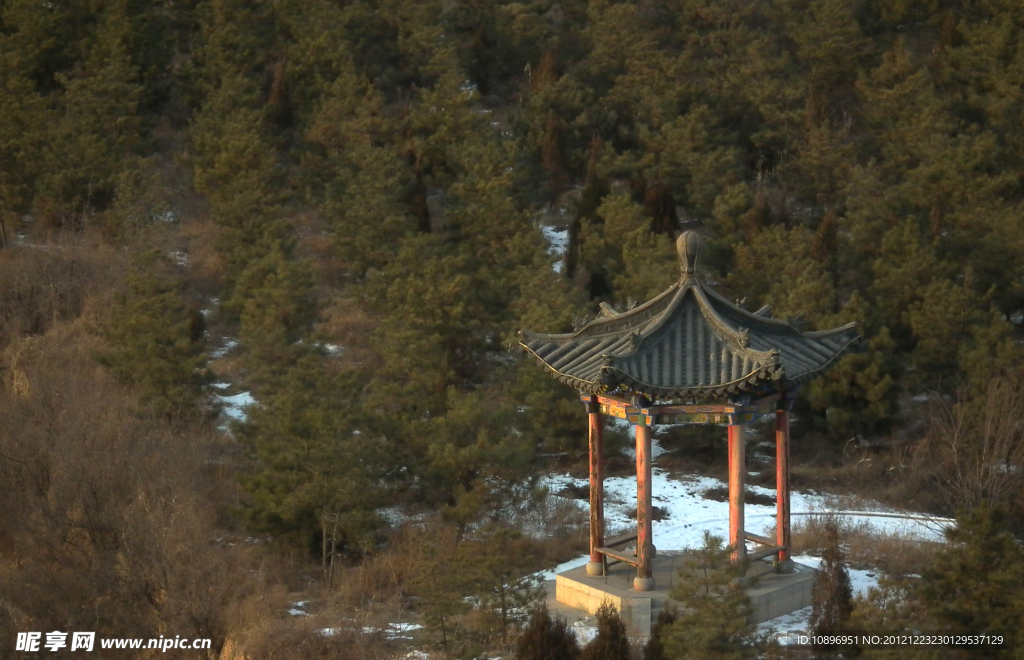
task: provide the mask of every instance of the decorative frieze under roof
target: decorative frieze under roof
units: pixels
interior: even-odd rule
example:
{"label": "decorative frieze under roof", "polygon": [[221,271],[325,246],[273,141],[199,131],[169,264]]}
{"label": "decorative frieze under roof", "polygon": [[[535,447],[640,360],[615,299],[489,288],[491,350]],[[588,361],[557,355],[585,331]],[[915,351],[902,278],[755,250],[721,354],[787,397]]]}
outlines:
{"label": "decorative frieze under roof", "polygon": [[767,308],[751,314],[703,285],[696,276],[696,263],[701,240],[695,231],[684,232],[677,240],[681,269],[680,280],[651,300],[621,314],[602,304],[602,315],[573,334],[539,334],[522,330],[520,345],[563,382],[586,393],[597,394],[616,391],[641,394],[652,400],[718,400],[742,395],[789,390],[819,375],[859,340],[855,323],[820,332],[802,332],[787,321],[772,319]]}

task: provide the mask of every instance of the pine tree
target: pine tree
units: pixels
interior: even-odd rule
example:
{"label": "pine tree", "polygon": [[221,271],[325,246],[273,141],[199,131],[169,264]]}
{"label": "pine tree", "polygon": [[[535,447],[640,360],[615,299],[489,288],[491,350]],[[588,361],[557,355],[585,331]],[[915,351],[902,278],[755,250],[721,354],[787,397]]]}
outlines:
{"label": "pine tree", "polygon": [[[962,283],[955,284],[945,279],[936,279],[926,285],[921,292],[921,300],[912,306],[907,315],[911,330],[916,341],[908,361],[915,367],[914,380],[920,383],[938,383],[942,377],[950,378],[958,369],[960,355],[969,352],[974,359],[964,365],[963,375],[970,377],[979,366],[978,354],[997,355],[1000,336],[1007,337],[1011,326],[996,315],[986,313],[989,301],[971,291],[971,278],[969,273]],[[985,326],[992,331],[978,350],[974,350],[976,331]]]}
{"label": "pine tree", "polygon": [[593,273],[602,274],[604,282],[611,285],[610,298],[625,304],[645,301],[662,291],[678,277],[678,260],[673,242],[663,235],[654,234],[651,230],[651,220],[643,214],[642,208],[627,195],[619,192],[606,198],[597,211],[601,223],[584,222],[581,233],[581,262]]}
{"label": "pine tree", "polygon": [[660,611],[656,620],[651,630],[651,635],[648,641],[643,648],[643,660],[668,660],[669,656],[666,653],[664,637],[667,633],[668,628],[675,622],[678,617],[678,613],[675,607],[669,604]]}
{"label": "pine tree", "polygon": [[489,287],[481,270],[470,268],[474,257],[432,235],[415,235],[405,240],[385,272],[371,284],[375,289],[373,299],[383,318],[375,334],[374,343],[384,362],[371,386],[373,398],[378,401],[381,409],[412,418],[441,416],[447,407],[449,386],[462,382],[471,382],[480,367],[478,360],[484,328],[489,320],[482,298],[487,295]]}
{"label": "pine tree", "polygon": [[800,226],[789,229],[778,225],[766,229],[747,242],[736,247],[734,268],[728,277],[731,290],[770,305],[776,318],[802,317],[816,330],[822,320],[834,312],[836,295],[825,265],[813,257],[814,236],[807,228]]}
{"label": "pine tree", "polygon": [[552,618],[545,603],[542,603],[532,610],[529,622],[517,639],[515,655],[516,660],[575,660],[579,657],[580,651],[577,638],[564,619],[558,617]]}
{"label": "pine tree", "polygon": [[267,123],[255,86],[241,74],[226,76],[202,106],[189,129],[191,162],[194,172],[196,189],[208,197],[213,221],[222,228],[216,247],[224,256],[227,265],[225,283],[230,287],[247,265],[263,256],[267,247],[288,239],[290,232],[281,217],[280,205],[284,200],[275,151],[267,133]]}
{"label": "pine tree", "polygon": [[874,277],[871,293],[882,324],[886,326],[899,346],[909,348],[912,344],[908,315],[915,302],[920,301],[923,291],[929,282],[941,276],[941,265],[930,245],[920,239],[915,222],[907,220],[892,228],[884,237],[881,244],[881,254],[872,266]]}
{"label": "pine tree", "polygon": [[591,140],[590,149],[586,170],[586,175],[574,216],[569,228],[569,242],[566,254],[564,271],[567,277],[572,278],[581,259],[580,253],[582,240],[581,234],[584,221],[598,222],[597,210],[610,190],[608,184],[600,170],[601,141],[595,137]]}
{"label": "pine tree", "polygon": [[695,105],[685,113],[650,128],[641,126],[638,132],[642,145],[635,166],[643,178],[650,181],[648,196],[662,188],[661,212],[656,212],[652,203],[658,198],[657,194],[645,202],[645,211],[655,222],[655,230],[674,238],[677,229],[676,202],[693,217],[708,217],[713,211],[715,199],[725,187],[739,183],[743,175],[740,152],[733,143],[732,136],[720,123],[719,115],[706,105]]}
{"label": "pine tree", "polygon": [[[356,72],[354,64],[347,61],[326,92],[306,134],[310,147],[303,168],[311,171],[324,191],[322,207],[332,230],[336,248],[352,281],[361,282],[372,272],[380,271],[394,258],[402,239],[414,233],[424,222],[430,227],[429,211],[423,216],[427,202],[424,178],[424,166],[413,156],[412,167],[403,156],[399,142],[399,124],[386,116],[384,110],[386,100],[381,92]],[[414,197],[415,192],[423,195],[415,215],[408,201]],[[418,184],[423,190],[414,191]]]}
{"label": "pine tree", "polygon": [[35,181],[39,173],[37,159],[27,157],[31,153],[39,153],[45,129],[46,109],[46,99],[36,92],[34,84],[14,66],[15,53],[9,51],[6,35],[1,35],[0,40],[0,114],[4,119],[0,124],[0,247],[5,247],[14,237],[14,220],[22,216],[28,209],[34,194]]}
{"label": "pine tree", "polygon": [[465,527],[478,520],[496,517],[529,478],[529,464],[534,449],[517,434],[509,432],[513,427],[513,406],[497,395],[496,388],[481,388],[465,393],[452,386],[449,391],[445,413],[430,420],[422,428],[424,436],[411,442],[411,448],[419,454],[418,465],[412,469],[421,477],[419,487],[426,500],[443,505],[442,512],[446,519]]}
{"label": "pine tree", "polygon": [[806,135],[800,142],[799,152],[780,168],[792,187],[796,188],[799,195],[816,209],[829,213],[826,209],[834,209],[844,201],[843,191],[850,178],[851,172],[857,161],[856,143],[850,135],[850,129],[844,124],[826,120],[807,126]]}
{"label": "pine tree", "polygon": [[852,589],[849,575],[844,564],[844,556],[840,543],[838,524],[833,518],[825,522],[825,532],[824,547],[821,564],[816,574],[812,592],[812,610],[809,625],[815,634],[826,635],[839,632],[852,613]]}
{"label": "pine tree", "polygon": [[168,273],[170,267],[166,258],[155,249],[140,255],[135,261],[127,281],[127,291],[121,295],[103,331],[111,347],[100,355],[101,362],[107,365],[120,380],[137,386],[143,393],[143,400],[154,413],[172,419],[192,416],[200,411],[200,396],[209,381],[200,315],[198,326],[195,309],[190,311],[179,280]]}
{"label": "pine tree", "polygon": [[[274,60],[275,31],[273,6],[236,0],[206,0],[197,4],[193,14],[196,30],[193,38],[195,43],[182,75],[186,101],[191,108],[205,105],[217,94],[217,90],[226,85],[256,88],[262,83],[268,64]],[[263,102],[252,107],[262,109]]]}
{"label": "pine tree", "polygon": [[462,569],[463,564],[473,564],[475,545],[464,540],[463,535],[454,525],[435,525],[426,528],[408,587],[410,592],[417,597],[416,608],[423,619],[435,645],[441,648],[443,653],[457,655],[467,641],[468,630],[458,624],[458,620],[473,609],[473,602],[466,597],[472,592],[474,574],[471,568]]}
{"label": "pine tree", "polygon": [[542,142],[540,158],[541,163],[548,173],[548,183],[552,196],[556,198],[565,187],[568,176],[565,163],[561,121],[553,110],[549,110]]}
{"label": "pine tree", "polygon": [[[869,588],[868,593],[856,597],[852,614],[847,624],[849,630],[861,630],[897,634],[930,629],[934,624],[928,621],[927,611],[915,594],[915,586],[909,579],[894,579],[881,575],[878,586]],[[861,657],[884,660],[898,660],[902,658],[920,656],[908,654],[908,649],[880,649],[868,646],[849,650],[844,649],[839,655],[857,655]]]}
{"label": "pine tree", "polygon": [[603,603],[597,612],[597,635],[583,649],[580,656],[581,660],[629,660],[630,654],[630,647],[625,625],[622,620],[617,609],[609,603]]}
{"label": "pine tree", "polygon": [[119,245],[127,245],[144,235],[147,230],[159,222],[168,222],[176,217],[173,196],[160,169],[161,162],[158,156],[137,159],[117,177],[112,203],[102,216],[102,234],[108,242]]}
{"label": "pine tree", "polygon": [[[580,433],[578,419],[579,402],[577,394],[537,368],[526,355],[512,364],[501,368],[499,378],[504,384],[503,391],[510,401],[516,402],[515,426],[523,435],[523,443],[529,443],[543,453],[557,454],[568,451],[572,454],[586,451],[586,437]],[[552,332],[572,332],[574,318],[583,318],[585,294],[550,269],[547,258],[538,258],[535,267],[525,268],[515,278],[522,288],[510,307],[517,324],[516,329],[539,329]],[[506,340],[509,346],[516,346],[519,337],[511,336]]]}
{"label": "pine tree", "polygon": [[320,356],[308,355],[280,374],[272,389],[264,389],[258,404],[250,407],[247,419],[237,430],[251,462],[241,479],[246,496],[243,511],[254,529],[281,535],[316,554],[324,553],[325,545],[340,553],[359,553],[377,543],[376,534],[382,524],[374,512],[381,502],[382,442],[378,440],[371,418],[360,411],[358,394],[362,384],[357,373],[329,371]]}
{"label": "pine tree", "polygon": [[508,642],[508,632],[525,623],[524,619],[532,608],[547,597],[539,578],[533,572],[533,557],[525,551],[524,536],[521,532],[500,523],[493,522],[473,532],[473,540],[477,546],[473,568],[477,576],[474,581],[479,594],[481,610],[490,614],[492,621],[487,627],[491,632],[500,631],[501,644]]}
{"label": "pine tree", "polygon": [[829,429],[848,437],[852,434],[868,434],[884,432],[893,425],[897,409],[895,393],[899,391],[899,381],[902,371],[896,345],[889,334],[888,328],[880,324],[877,311],[856,290],[838,314],[825,317],[819,322],[822,327],[835,327],[853,321],[858,322],[867,350],[850,353],[842,357],[836,365],[809,384],[806,398],[812,408],[825,412]]}
{"label": "pine tree", "polygon": [[753,627],[746,621],[750,611],[749,599],[742,585],[735,580],[740,574],[740,568],[730,562],[731,549],[723,546],[722,540],[705,532],[703,546],[690,552],[679,575],[679,581],[670,594],[671,598],[679,604],[680,612],[676,621],[664,629],[664,646],[667,657],[679,660],[702,660],[710,657],[735,659],[751,657],[754,650],[748,643]]}
{"label": "pine tree", "polygon": [[95,27],[97,18],[95,9],[87,3],[76,2],[48,5],[41,5],[30,0],[14,0],[6,3],[0,9],[4,47],[1,52],[13,55],[12,70],[29,79],[38,93],[47,96],[61,88],[56,76],[70,70],[88,51],[90,40],[90,30]]}
{"label": "pine tree", "polygon": [[947,532],[949,542],[938,555],[933,566],[922,573],[918,593],[922,602],[939,625],[959,630],[984,631],[1019,630],[1024,622],[1024,565],[1019,544],[1008,531],[1006,518],[1000,511],[987,507],[981,507],[973,511],[959,514],[956,528]]}
{"label": "pine tree", "polygon": [[807,3],[793,3],[788,6],[804,10],[788,17],[787,26],[791,37],[797,44],[797,55],[800,62],[809,69],[808,74],[809,83],[807,117],[811,122],[818,123],[840,118],[852,109],[852,90],[860,61],[870,46],[862,33],[852,5],[835,0],[812,0]]}
{"label": "pine tree", "polygon": [[126,1],[113,2],[107,9],[88,46],[88,55],[71,71],[54,74],[61,87],[58,116],[49,124],[35,206],[46,221],[55,226],[78,225],[86,221],[93,211],[105,209],[112,201],[118,176],[142,147],[143,125],[138,106],[143,92],[138,69],[132,62],[127,46],[131,32]]}
{"label": "pine tree", "polygon": [[266,254],[253,262],[239,275],[231,299],[224,305],[229,314],[237,313],[240,319],[239,338],[245,350],[250,381],[257,389],[274,388],[274,382],[279,378],[304,355],[311,351],[310,339],[313,325],[319,317],[319,306],[313,290],[314,278],[308,262],[295,259],[286,245],[278,241],[267,247],[259,246]]}

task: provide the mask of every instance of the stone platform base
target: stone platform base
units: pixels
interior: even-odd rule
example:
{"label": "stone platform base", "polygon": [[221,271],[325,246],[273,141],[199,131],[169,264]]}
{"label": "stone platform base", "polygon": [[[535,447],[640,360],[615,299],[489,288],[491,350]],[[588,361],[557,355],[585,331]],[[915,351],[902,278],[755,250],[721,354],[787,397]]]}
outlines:
{"label": "stone platform base", "polygon": [[[611,566],[606,576],[588,576],[584,566],[566,571],[555,577],[555,597],[558,603],[593,615],[606,600],[618,609],[631,637],[642,638],[649,637],[652,623],[669,600],[668,594],[679,579],[678,572],[685,554],[659,551],[653,563],[654,591],[637,592],[631,587],[637,570],[633,567],[622,563]],[[749,621],[757,624],[811,605],[811,592],[815,570],[795,563],[793,573],[783,574],[775,573],[770,564],[755,561],[748,570],[749,585],[747,589],[753,608]]]}

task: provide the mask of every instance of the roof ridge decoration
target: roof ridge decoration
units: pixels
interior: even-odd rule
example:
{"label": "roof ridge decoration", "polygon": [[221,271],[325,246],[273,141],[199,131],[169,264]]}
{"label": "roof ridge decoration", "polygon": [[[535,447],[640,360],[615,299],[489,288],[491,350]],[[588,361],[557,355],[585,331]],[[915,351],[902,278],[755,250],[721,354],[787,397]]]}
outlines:
{"label": "roof ridge decoration", "polygon": [[680,263],[680,279],[656,297],[623,313],[602,302],[600,315],[572,334],[542,334],[522,331],[520,345],[563,382],[591,394],[614,391],[645,396],[652,400],[709,400],[790,389],[818,375],[858,341],[855,323],[824,331],[804,333],[788,321],[772,318],[769,307],[750,313],[700,283],[697,266],[702,241],[696,232],[686,231],[675,241]]}

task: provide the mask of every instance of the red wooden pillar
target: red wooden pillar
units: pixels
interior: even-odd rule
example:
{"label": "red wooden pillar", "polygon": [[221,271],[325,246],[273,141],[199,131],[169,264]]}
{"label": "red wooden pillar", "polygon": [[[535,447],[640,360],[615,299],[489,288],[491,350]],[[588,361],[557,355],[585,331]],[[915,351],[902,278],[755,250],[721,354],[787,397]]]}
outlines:
{"label": "red wooden pillar", "polygon": [[776,460],[777,504],[777,533],[776,544],[784,548],[778,555],[780,570],[785,570],[785,565],[790,559],[790,545],[791,541],[790,530],[790,502],[791,504],[789,459],[790,453],[790,435],[789,412],[786,406],[786,399],[783,397],[776,412]]}
{"label": "red wooden pillar", "polygon": [[637,509],[637,575],[633,583],[635,591],[654,591],[655,583],[652,573],[653,547],[652,536],[652,472],[651,461],[652,427],[645,423],[636,424]]}
{"label": "red wooden pillar", "polygon": [[602,555],[598,551],[604,544],[603,481],[603,449],[602,436],[603,422],[599,404],[595,395],[586,403],[589,419],[589,465],[590,487],[590,560],[586,567],[587,575],[602,575],[604,571],[604,563]]}
{"label": "red wooden pillar", "polygon": [[746,555],[745,541],[744,518],[745,461],[744,426],[731,423],[728,427],[729,468],[729,515],[730,527],[729,544],[733,547],[732,559],[734,563],[742,562]]}

